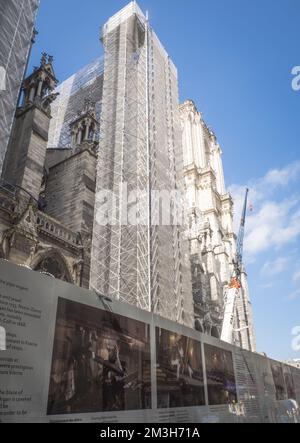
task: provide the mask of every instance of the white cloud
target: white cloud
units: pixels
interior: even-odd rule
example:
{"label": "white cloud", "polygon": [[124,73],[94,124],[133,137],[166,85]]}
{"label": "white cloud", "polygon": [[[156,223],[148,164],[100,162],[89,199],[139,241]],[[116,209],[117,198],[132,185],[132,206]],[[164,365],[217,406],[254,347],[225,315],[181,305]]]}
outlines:
{"label": "white cloud", "polygon": [[300,234],[300,215],[297,210],[299,203],[299,199],[288,199],[281,202],[269,201],[262,202],[262,204],[258,212],[248,217],[247,224],[247,228],[245,240],[245,252],[249,255],[255,255],[270,248],[280,249],[281,247],[293,242]]}
{"label": "white cloud", "polygon": [[294,273],[293,277],[293,281],[296,282],[300,280],[300,269]]}
{"label": "white cloud", "polygon": [[292,181],[293,181],[298,178],[298,177],[300,173],[300,161],[298,161],[280,170],[276,169],[269,171],[266,175],[263,180],[264,183],[274,186],[286,186]]}
{"label": "white cloud", "polygon": [[294,300],[300,297],[300,289],[290,294],[289,297],[290,300]]}
{"label": "white cloud", "polygon": [[[300,183],[300,161],[298,161],[284,168],[271,170],[262,178],[250,181],[247,185],[250,189],[249,202],[253,204],[254,208],[254,212],[247,214],[245,241],[245,261],[250,262],[254,260],[257,255],[270,249],[278,250],[282,247],[294,242],[300,235],[300,192],[288,197],[277,197],[280,195],[278,191],[285,191],[289,190],[289,186],[298,180]],[[246,186],[234,185],[229,188],[235,202],[235,229],[238,230],[240,221],[240,215],[242,210]]]}
{"label": "white cloud", "polygon": [[261,271],[262,275],[267,276],[275,276],[286,270],[287,267],[289,263],[289,259],[285,257],[279,257],[279,258],[271,262],[269,261],[265,263]]}
{"label": "white cloud", "polygon": [[276,285],[273,283],[267,283],[259,286],[263,289],[270,289],[274,287]]}

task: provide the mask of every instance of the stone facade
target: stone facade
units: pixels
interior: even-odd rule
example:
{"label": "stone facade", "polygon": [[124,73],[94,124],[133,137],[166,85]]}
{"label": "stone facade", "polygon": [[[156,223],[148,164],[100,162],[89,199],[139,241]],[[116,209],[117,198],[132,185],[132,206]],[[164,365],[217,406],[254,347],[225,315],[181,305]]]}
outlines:
{"label": "stone facade", "polygon": [[[196,328],[201,331],[219,337],[221,332],[224,306],[224,293],[227,288],[233,272],[233,263],[236,253],[236,236],[233,229],[233,202],[231,196],[226,192],[222,160],[222,152],[215,135],[207,126],[192,101],[188,100],[180,106],[182,129],[186,191],[186,200],[190,223],[187,234],[190,240],[190,247],[193,287],[195,306]],[[242,330],[235,334],[236,343],[248,349],[255,350],[255,342],[253,328],[251,305],[248,292],[247,275],[243,272],[242,279],[243,287],[241,300],[238,300],[236,314],[236,329]]]}
{"label": "stone facade", "polygon": [[54,90],[58,84],[52,66],[52,58],[43,53],[40,67],[25,80],[23,90],[24,99],[22,105],[17,111],[5,162],[0,187],[0,256],[17,264],[28,266],[32,269],[48,273],[62,280],[87,288],[89,287],[91,234],[93,225],[97,145],[94,138],[98,123],[92,110],[92,103],[86,104],[77,114],[76,120],[70,128],[70,134],[76,126],[79,132],[84,129],[84,133],[69,150],[47,150],[48,136],[51,118],[51,104],[58,96]]}
{"label": "stone facade", "polygon": [[44,174],[44,170],[50,121],[50,104],[56,99],[57,93],[50,94],[58,84],[54,74],[52,66],[52,60],[47,60],[45,53],[42,58],[40,68],[35,70],[33,74],[26,79],[23,86],[24,98],[22,106],[17,111],[9,145],[3,168],[3,178],[8,182],[26,190],[35,200],[39,199],[40,191]]}

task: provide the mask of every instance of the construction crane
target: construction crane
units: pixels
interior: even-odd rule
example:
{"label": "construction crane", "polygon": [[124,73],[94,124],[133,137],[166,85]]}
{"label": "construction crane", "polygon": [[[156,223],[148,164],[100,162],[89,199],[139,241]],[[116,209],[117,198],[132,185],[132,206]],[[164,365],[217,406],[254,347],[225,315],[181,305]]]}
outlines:
{"label": "construction crane", "polygon": [[234,330],[234,316],[236,307],[236,303],[239,296],[242,287],[241,282],[241,278],[243,262],[243,254],[244,238],[246,218],[249,189],[246,189],[246,193],[243,210],[237,243],[237,251],[235,260],[233,262],[234,268],[230,283],[224,297],[224,315],[221,336],[221,340],[228,343],[233,343],[233,333],[238,331]]}

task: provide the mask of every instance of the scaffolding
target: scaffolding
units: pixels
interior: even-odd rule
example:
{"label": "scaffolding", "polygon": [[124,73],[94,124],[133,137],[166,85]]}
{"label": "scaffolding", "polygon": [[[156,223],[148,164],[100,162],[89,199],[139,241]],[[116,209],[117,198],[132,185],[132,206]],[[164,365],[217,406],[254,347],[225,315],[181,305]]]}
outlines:
{"label": "scaffolding", "polygon": [[56,91],[60,94],[51,107],[51,112],[52,118],[50,123],[48,149],[70,149],[72,144],[71,137],[70,124],[78,117],[78,113],[83,110],[83,103],[88,99],[95,104],[96,120],[100,120],[102,96],[104,65],[104,61],[102,57],[90,63],[66,80],[60,84]]}
{"label": "scaffolding", "polygon": [[21,86],[25,72],[32,42],[34,25],[36,15],[39,4],[39,0],[13,0],[15,1],[0,0],[0,40],[1,44],[0,57],[0,69],[6,74],[3,83],[3,90],[0,89],[0,175],[2,170],[2,167],[6,152]]}
{"label": "scaffolding", "polygon": [[[161,200],[153,198],[153,191],[168,192],[179,190],[182,183],[180,179],[183,169],[180,159],[182,155],[178,100],[177,72],[168,55],[150,27],[147,18],[133,1],[115,16],[110,19],[103,29],[102,39],[105,50],[103,98],[102,102],[100,147],[98,161],[94,227],[92,244],[91,287],[99,292],[126,302],[180,323],[193,324],[193,309],[191,283],[188,265],[188,251],[185,247],[180,226],[171,223],[166,226],[153,222],[160,219]],[[110,191],[106,197],[103,191]]]}
{"label": "scaffolding", "polygon": [[[104,87],[100,125],[102,129],[100,141],[95,209],[95,223],[93,237],[91,281],[92,287],[103,293],[134,305],[146,310],[150,310],[149,277],[150,273],[148,256],[149,246],[149,219],[147,193],[142,192],[148,188],[148,160],[147,156],[148,136],[147,97],[147,55],[146,24],[136,15],[132,15],[109,32],[108,26],[102,37],[105,53]],[[135,226],[127,223],[127,195],[139,192],[142,199],[140,213],[146,218]],[[109,223],[106,227],[98,223],[99,212],[103,211],[103,201],[99,196],[103,190],[109,191],[118,198],[118,208],[114,207],[115,200],[108,201],[106,209]]]}

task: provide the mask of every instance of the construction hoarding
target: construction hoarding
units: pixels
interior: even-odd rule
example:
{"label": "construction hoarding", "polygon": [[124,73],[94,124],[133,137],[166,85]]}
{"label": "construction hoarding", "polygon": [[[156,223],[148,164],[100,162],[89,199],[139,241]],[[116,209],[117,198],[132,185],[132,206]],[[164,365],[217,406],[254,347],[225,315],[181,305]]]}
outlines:
{"label": "construction hoarding", "polygon": [[0,351],[0,422],[61,422],[130,423],[147,422],[166,423],[234,421],[277,421],[297,418],[282,413],[282,402],[288,402],[288,395],[299,401],[300,379],[298,371],[270,361],[266,358],[234,347],[185,327],[153,315],[124,303],[118,302],[15,265],[0,261],[0,326],[6,333],[6,350]]}

